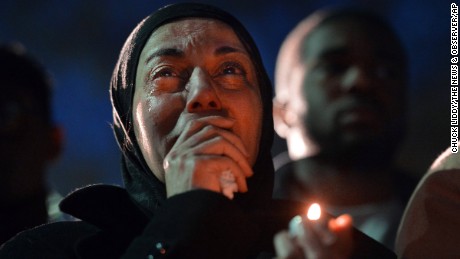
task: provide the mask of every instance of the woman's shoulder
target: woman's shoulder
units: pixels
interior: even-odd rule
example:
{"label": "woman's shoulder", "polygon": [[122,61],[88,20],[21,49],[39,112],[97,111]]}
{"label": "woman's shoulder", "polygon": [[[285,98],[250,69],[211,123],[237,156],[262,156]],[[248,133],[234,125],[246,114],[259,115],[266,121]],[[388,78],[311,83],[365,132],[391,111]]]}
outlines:
{"label": "woman's shoulder", "polygon": [[97,228],[83,221],[65,221],[46,224],[21,232],[1,246],[0,251],[0,258],[37,258],[37,256],[40,258],[74,258],[74,246],[78,240],[85,236],[90,235],[98,231]]}

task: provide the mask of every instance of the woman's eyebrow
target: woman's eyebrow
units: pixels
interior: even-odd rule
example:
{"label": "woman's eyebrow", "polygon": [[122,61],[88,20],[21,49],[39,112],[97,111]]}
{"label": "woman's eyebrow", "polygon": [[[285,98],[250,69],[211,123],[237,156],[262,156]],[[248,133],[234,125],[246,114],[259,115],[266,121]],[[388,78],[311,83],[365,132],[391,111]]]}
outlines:
{"label": "woman's eyebrow", "polygon": [[241,50],[241,49],[228,46],[223,46],[218,48],[214,51],[214,55],[218,56],[220,55],[224,55],[230,53],[238,53],[247,54],[246,51]]}
{"label": "woman's eyebrow", "polygon": [[153,59],[157,57],[162,57],[166,56],[173,57],[182,57],[185,55],[184,52],[178,49],[174,48],[162,48],[164,49],[159,49],[155,51],[151,54],[148,57],[145,62],[147,64]]}

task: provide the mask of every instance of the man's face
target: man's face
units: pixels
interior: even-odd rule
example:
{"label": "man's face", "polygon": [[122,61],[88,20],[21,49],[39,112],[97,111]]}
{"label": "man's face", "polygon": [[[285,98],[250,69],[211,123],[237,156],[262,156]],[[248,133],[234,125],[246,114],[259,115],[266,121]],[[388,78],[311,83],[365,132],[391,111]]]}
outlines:
{"label": "man's face", "polygon": [[370,26],[347,20],[329,22],[316,29],[305,42],[304,54],[305,58],[302,93],[300,94],[306,102],[305,108],[300,115],[309,133],[322,148],[344,148],[372,144],[377,139],[381,142],[399,131],[403,125],[403,119],[405,96],[405,77],[400,53],[396,53],[396,43],[378,32]]}
{"label": "man's face", "polygon": [[133,103],[134,130],[143,155],[150,168],[159,179],[164,181],[163,160],[190,121],[211,116],[218,116],[235,120],[235,124],[227,129],[240,138],[249,154],[249,163],[253,165],[257,157],[262,121],[262,104],[255,69],[248,53],[232,29],[223,23],[215,20],[207,19],[186,19],[164,25],[154,31],[141,53],[137,70],[135,92]]}

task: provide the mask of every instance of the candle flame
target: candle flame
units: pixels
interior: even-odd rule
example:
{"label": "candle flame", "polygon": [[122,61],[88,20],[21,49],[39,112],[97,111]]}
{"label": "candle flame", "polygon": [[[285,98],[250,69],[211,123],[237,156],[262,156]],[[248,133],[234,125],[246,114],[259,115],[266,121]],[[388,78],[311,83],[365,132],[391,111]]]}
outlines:
{"label": "candle flame", "polygon": [[307,218],[310,220],[318,220],[321,216],[321,208],[319,204],[317,203],[313,203],[309,208],[307,214]]}

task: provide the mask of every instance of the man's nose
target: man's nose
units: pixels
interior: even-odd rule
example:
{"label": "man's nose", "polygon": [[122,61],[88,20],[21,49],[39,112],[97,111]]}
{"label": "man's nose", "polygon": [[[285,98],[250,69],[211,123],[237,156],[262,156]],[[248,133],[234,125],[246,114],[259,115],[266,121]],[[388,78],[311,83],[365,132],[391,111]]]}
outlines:
{"label": "man's nose", "polygon": [[187,110],[190,112],[197,112],[211,110],[221,110],[221,102],[214,86],[212,80],[207,72],[200,68],[195,68],[192,73],[186,88],[188,92],[187,101]]}
{"label": "man's nose", "polygon": [[372,87],[372,77],[367,69],[361,66],[351,66],[346,72],[342,78],[341,87],[342,91],[344,92],[367,91]]}

